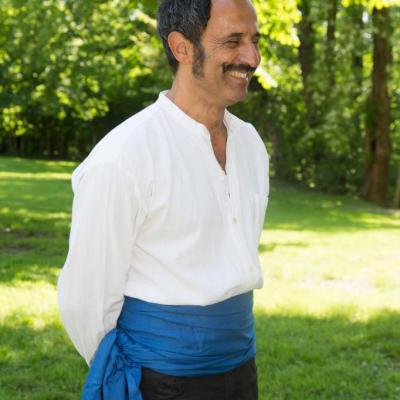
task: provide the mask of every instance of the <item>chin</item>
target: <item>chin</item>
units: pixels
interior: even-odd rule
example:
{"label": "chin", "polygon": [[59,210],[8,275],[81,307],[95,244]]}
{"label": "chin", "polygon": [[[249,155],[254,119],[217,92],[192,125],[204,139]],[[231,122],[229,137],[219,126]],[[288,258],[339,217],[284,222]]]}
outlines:
{"label": "chin", "polygon": [[245,100],[247,96],[247,89],[244,91],[233,93],[228,97],[227,96],[226,106],[230,106],[234,104]]}

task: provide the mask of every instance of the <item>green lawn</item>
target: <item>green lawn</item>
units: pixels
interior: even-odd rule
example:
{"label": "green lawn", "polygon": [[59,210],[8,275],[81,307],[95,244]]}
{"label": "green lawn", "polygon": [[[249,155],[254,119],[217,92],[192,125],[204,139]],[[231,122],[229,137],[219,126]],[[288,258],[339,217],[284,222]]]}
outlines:
{"label": "green lawn", "polygon": [[[331,196],[299,190],[273,181],[270,202],[260,248],[260,253],[265,273],[265,287],[256,293],[256,318],[258,341],[258,365],[261,394],[259,400],[368,399],[375,400],[400,399],[400,214],[381,209],[350,197]],[[56,301],[56,279],[66,256],[71,199],[69,176],[74,167],[73,163],[0,158],[0,400],[21,399],[78,399],[86,372],[86,366],[69,343],[59,319]]]}

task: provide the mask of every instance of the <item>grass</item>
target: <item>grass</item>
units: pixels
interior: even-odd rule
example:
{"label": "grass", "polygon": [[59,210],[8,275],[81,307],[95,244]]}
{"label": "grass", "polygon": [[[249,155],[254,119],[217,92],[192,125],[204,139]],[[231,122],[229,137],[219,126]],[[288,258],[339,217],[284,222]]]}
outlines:
{"label": "grass", "polygon": [[381,209],[352,198],[330,196],[297,190],[275,183],[260,246],[260,254],[265,273],[265,287],[256,294],[256,308],[258,335],[258,359],[261,382],[261,399],[358,399],[363,400],[400,399],[400,213]]}
{"label": "grass", "polygon": [[[258,340],[258,363],[261,400],[312,400],[317,399],[400,400],[400,214],[379,208],[350,197],[330,196],[297,189],[274,181],[266,221],[260,245],[260,254],[265,274],[265,287],[256,293],[256,324]],[[86,366],[71,346],[59,320],[56,299],[56,279],[66,256],[71,202],[69,176],[74,167],[73,163],[0,158],[0,400],[19,399],[78,399],[86,372]]]}

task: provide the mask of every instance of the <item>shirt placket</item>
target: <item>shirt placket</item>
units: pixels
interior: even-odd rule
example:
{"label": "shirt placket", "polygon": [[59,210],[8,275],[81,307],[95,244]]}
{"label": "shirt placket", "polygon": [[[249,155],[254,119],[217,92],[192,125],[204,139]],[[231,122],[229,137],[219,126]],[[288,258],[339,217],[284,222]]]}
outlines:
{"label": "shirt placket", "polygon": [[232,225],[237,225],[238,221],[237,214],[234,206],[230,188],[228,176],[221,170],[220,175],[220,179],[222,190],[221,190],[224,203],[224,218],[225,222],[229,225],[234,224]]}
{"label": "shirt placket", "polygon": [[226,172],[222,169],[215,157],[210,136],[205,128],[205,140],[207,144],[209,152],[213,159],[213,164],[218,170],[219,181],[217,186],[218,194],[221,204],[221,209],[227,230],[231,236],[233,245],[240,260],[237,264],[243,276],[250,280],[251,279],[249,274],[252,269],[247,267],[249,260],[243,236],[241,232],[241,221],[239,221],[240,210],[238,182],[236,180],[236,172],[233,165],[234,164],[233,157],[234,153],[232,139],[228,136],[226,151],[226,164],[225,168]]}
{"label": "shirt placket", "polygon": [[207,129],[204,126],[203,130],[204,138],[207,148],[212,164],[211,169],[214,173],[212,173],[213,179],[215,179],[215,172],[217,169],[218,173],[218,182],[216,186],[218,194],[218,197],[222,203],[220,208],[223,214],[223,218],[226,224],[237,224],[238,220],[235,212],[235,208],[232,199],[230,184],[228,176],[229,172],[229,164],[228,166],[229,158],[229,150],[230,140],[228,134],[228,139],[227,143],[226,152],[227,155],[225,168],[226,172],[222,169],[215,156],[211,141],[210,135]]}
{"label": "shirt placket", "polygon": [[227,159],[228,161],[226,170],[227,170],[226,180],[227,206],[227,228],[230,233],[234,243],[237,248],[242,261],[242,266],[243,274],[249,279],[251,279],[251,272],[253,269],[247,249],[245,239],[243,236],[243,221],[240,221],[240,201],[239,184],[237,178],[237,172],[235,169],[234,154],[235,154],[233,141],[230,141],[227,147]]}

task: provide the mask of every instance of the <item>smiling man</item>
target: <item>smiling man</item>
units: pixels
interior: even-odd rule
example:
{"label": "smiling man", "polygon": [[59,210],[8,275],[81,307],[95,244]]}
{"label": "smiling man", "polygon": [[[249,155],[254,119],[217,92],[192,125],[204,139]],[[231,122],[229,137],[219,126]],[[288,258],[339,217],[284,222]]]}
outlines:
{"label": "smiling man", "polygon": [[268,196],[268,157],[263,143],[255,129],[225,110],[228,106],[245,99],[250,79],[260,62],[259,35],[255,10],[249,0],[162,0],[159,8],[158,25],[169,63],[175,74],[172,89],[161,93],[154,104],[124,122],[109,133],[73,173],[74,200],[69,252],[59,280],[59,301],[62,320],[75,346],[91,367],[83,392],[83,399],[134,400],[180,399],[185,400],[254,400],[258,398],[253,310],[253,290],[262,287],[262,275],[257,252]]}

